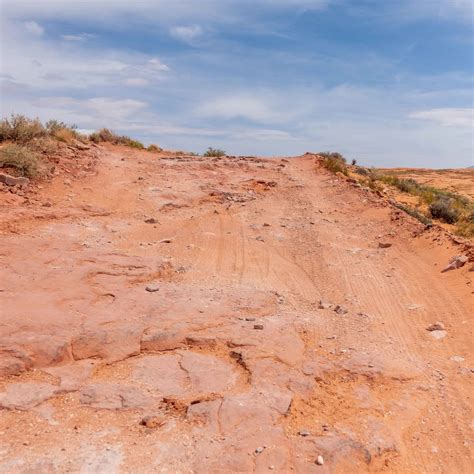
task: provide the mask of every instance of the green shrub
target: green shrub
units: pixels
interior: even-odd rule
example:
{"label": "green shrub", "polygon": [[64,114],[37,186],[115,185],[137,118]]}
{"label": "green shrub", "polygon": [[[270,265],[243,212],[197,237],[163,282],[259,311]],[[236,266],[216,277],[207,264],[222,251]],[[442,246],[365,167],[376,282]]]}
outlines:
{"label": "green shrub", "polygon": [[205,152],[203,156],[208,157],[221,157],[226,155],[226,152],[223,150],[219,149],[215,149],[211,147],[210,146],[206,152]]}
{"label": "green shrub", "polygon": [[21,176],[25,176],[31,178],[37,175],[39,167],[39,158],[32,150],[27,147],[15,144],[8,144],[0,149],[0,167],[5,167],[14,168]]}
{"label": "green shrub", "polygon": [[435,201],[430,204],[429,209],[430,213],[433,218],[439,219],[449,224],[453,224],[458,221],[459,217],[459,213],[455,206],[455,201],[445,196],[440,196]]}
{"label": "green shrub", "polygon": [[36,138],[44,137],[47,133],[47,131],[43,126],[39,119],[30,119],[22,115],[18,115],[12,114],[10,118],[5,118],[0,121],[0,142],[7,141],[12,141],[18,143],[25,144]]}
{"label": "green shrub", "polygon": [[322,152],[318,153],[323,159],[323,163],[324,167],[333,173],[338,173],[338,172],[342,173],[347,176],[348,175],[348,171],[347,167],[346,160],[340,153],[336,152]]}

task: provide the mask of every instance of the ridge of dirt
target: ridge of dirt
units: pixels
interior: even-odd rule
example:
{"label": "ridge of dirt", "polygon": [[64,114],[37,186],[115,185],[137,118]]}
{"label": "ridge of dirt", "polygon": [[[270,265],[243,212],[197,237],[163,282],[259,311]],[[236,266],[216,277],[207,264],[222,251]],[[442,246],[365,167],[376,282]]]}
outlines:
{"label": "ridge of dirt", "polygon": [[[470,261],[453,271],[441,272],[456,254],[472,258],[471,246],[436,227],[429,229],[391,205],[385,198],[319,169],[314,154],[291,158],[228,157],[210,158],[151,154],[121,147],[95,147],[95,162],[80,174],[58,172],[54,179],[15,193],[0,192],[1,315],[0,326],[0,472],[302,472],[470,472],[473,463],[472,434],[474,428],[471,387],[474,370],[472,347],[473,266]],[[324,466],[316,465],[317,456],[324,456]],[[426,330],[437,321],[442,329]]]}

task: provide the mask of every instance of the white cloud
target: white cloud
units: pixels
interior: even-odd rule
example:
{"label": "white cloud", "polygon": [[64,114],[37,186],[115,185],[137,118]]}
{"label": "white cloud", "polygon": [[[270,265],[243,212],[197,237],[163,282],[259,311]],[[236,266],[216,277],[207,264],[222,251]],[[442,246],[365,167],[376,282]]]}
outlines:
{"label": "white cloud", "polygon": [[146,103],[141,101],[130,99],[123,99],[99,98],[94,98],[81,102],[85,107],[99,116],[121,118],[125,118],[133,115],[147,107]]}
{"label": "white cloud", "polygon": [[412,119],[413,118],[431,121],[446,127],[465,127],[472,128],[474,125],[474,108],[436,108],[435,109],[415,111],[409,115]]}
{"label": "white cloud", "polygon": [[166,72],[170,70],[170,69],[167,65],[162,63],[158,58],[153,58],[148,61],[148,65],[153,69],[159,71]]}
{"label": "white cloud", "polygon": [[170,34],[174,37],[178,39],[187,43],[191,43],[203,34],[202,28],[198,25],[193,25],[191,26],[177,26],[170,28]]}
{"label": "white cloud", "polygon": [[44,33],[44,28],[36,22],[34,21],[27,21],[25,22],[24,23],[24,27],[27,32],[33,35],[38,36],[42,36]]}
{"label": "white cloud", "polygon": [[95,37],[95,35],[94,34],[84,33],[80,33],[82,34],[72,35],[68,34],[62,35],[61,36],[62,39],[66,41],[77,42],[82,42]]}
{"label": "white cloud", "polygon": [[253,96],[237,95],[230,95],[207,101],[195,109],[195,114],[202,117],[221,118],[228,119],[239,118],[243,118],[255,121],[271,121],[277,119],[277,113],[262,99]]}
{"label": "white cloud", "polygon": [[[159,59],[148,55],[128,51],[104,49],[92,49],[83,45],[83,41],[73,40],[58,41],[58,39],[41,37],[36,35],[34,39],[29,35],[24,35],[24,24],[15,22],[4,22],[2,34],[2,70],[7,74],[14,76],[16,81],[35,88],[45,90],[54,90],[58,87],[72,89],[83,89],[100,86],[109,87],[122,84],[130,79],[129,85],[143,85],[160,80],[170,68]],[[82,38],[92,38],[91,34],[85,33],[78,36]],[[136,78],[141,78],[139,84]]]}
{"label": "white cloud", "polygon": [[142,78],[136,77],[131,77],[133,78],[128,78],[124,80],[124,84],[128,86],[137,87],[143,87],[148,85],[151,83],[147,80]]}

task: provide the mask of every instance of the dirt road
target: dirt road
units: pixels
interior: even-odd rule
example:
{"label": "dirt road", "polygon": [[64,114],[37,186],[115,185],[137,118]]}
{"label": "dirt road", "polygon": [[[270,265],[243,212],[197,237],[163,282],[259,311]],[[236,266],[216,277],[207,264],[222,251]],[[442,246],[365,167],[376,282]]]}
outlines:
{"label": "dirt road", "polygon": [[472,473],[474,421],[471,389],[474,364],[472,346],[473,274],[468,266],[441,274],[449,259],[461,249],[439,230],[424,231],[420,224],[371,193],[318,169],[313,155],[287,159],[170,157],[161,159],[150,153],[111,147],[101,149],[98,166],[80,179],[59,177],[29,196],[2,193],[0,372],[0,472],[191,473],[269,472],[334,473],[361,472]]}

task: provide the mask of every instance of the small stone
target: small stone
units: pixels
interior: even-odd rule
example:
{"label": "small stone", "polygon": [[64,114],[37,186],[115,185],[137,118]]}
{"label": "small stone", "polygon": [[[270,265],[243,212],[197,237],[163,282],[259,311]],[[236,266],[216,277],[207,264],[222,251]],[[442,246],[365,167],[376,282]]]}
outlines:
{"label": "small stone", "polygon": [[465,359],[463,357],[459,356],[453,356],[449,359],[452,361],[457,362],[463,362]]}
{"label": "small stone", "polygon": [[264,328],[263,324],[256,324],[252,327],[254,327],[254,329],[259,330],[263,330]]}
{"label": "small stone", "polygon": [[442,273],[452,270],[458,269],[464,266],[468,261],[469,260],[467,256],[463,255],[458,255],[460,256],[456,256],[451,259],[449,265],[442,270]]}
{"label": "small stone", "polygon": [[172,239],[167,238],[166,239],[162,239],[162,240],[158,242],[160,243],[168,243],[166,244],[172,243]]}
{"label": "small stone", "polygon": [[148,218],[147,220],[146,218],[144,222],[148,224],[157,224],[158,222],[158,220],[154,218]]}
{"label": "small stone", "polygon": [[271,225],[270,224],[265,222],[263,225],[265,227],[270,227]]}
{"label": "small stone", "polygon": [[310,434],[311,433],[307,430],[300,430],[298,433],[300,436],[305,437],[309,436]]}
{"label": "small stone", "polygon": [[256,454],[259,454],[263,452],[265,448],[261,446],[260,446],[256,448],[255,451]]}
{"label": "small stone", "polygon": [[262,236],[257,236],[256,239],[257,241],[264,242],[264,240]]}
{"label": "small stone", "polygon": [[348,310],[344,307],[340,305],[336,305],[336,307],[334,309],[335,312],[340,315],[344,315],[344,314],[348,313]]}
{"label": "small stone", "polygon": [[324,459],[322,455],[318,455],[318,456],[316,460],[316,464],[321,466],[324,465]]}
{"label": "small stone", "polygon": [[244,318],[245,320],[246,321],[250,321],[248,322],[254,321],[257,319],[254,317],[248,317]]}
{"label": "small stone", "polygon": [[31,182],[28,178],[24,177],[15,177],[7,174],[1,173],[0,174],[0,182],[4,183],[9,186],[18,186],[16,185],[23,186],[27,185]]}
{"label": "small stone", "polygon": [[152,429],[161,427],[162,426],[166,423],[165,419],[161,417],[150,415],[152,416],[147,416],[141,419],[140,421],[140,425],[145,426]]}
{"label": "small stone", "polygon": [[434,339],[440,340],[444,338],[447,335],[447,331],[443,330],[433,330],[435,331],[431,331],[430,334]]}
{"label": "small stone", "polygon": [[145,287],[146,291],[151,292],[155,292],[159,291],[160,287],[156,284],[150,284]]}
{"label": "small stone", "polygon": [[379,242],[378,244],[379,248],[384,248],[382,249],[389,248],[393,245],[391,243],[387,242]]}
{"label": "small stone", "polygon": [[319,305],[319,309],[331,309],[333,305],[330,303],[324,300],[320,300]]}
{"label": "small stone", "polygon": [[439,330],[444,331],[445,329],[445,327],[443,323],[438,321],[430,325],[425,329],[428,331],[435,331]]}

